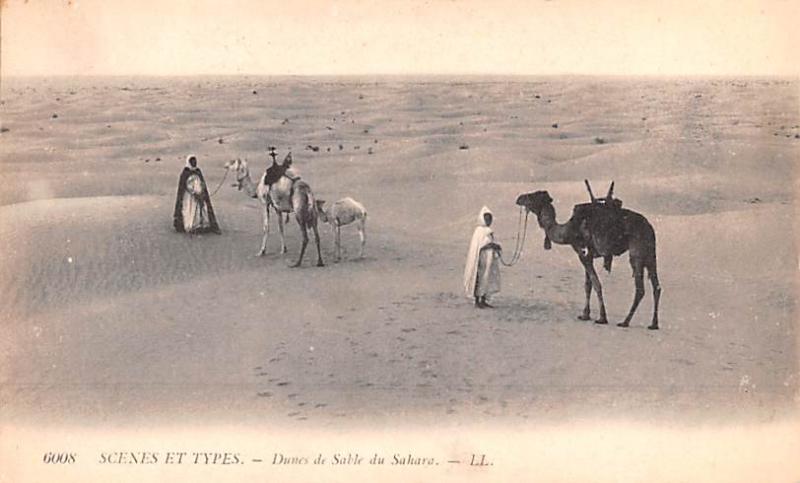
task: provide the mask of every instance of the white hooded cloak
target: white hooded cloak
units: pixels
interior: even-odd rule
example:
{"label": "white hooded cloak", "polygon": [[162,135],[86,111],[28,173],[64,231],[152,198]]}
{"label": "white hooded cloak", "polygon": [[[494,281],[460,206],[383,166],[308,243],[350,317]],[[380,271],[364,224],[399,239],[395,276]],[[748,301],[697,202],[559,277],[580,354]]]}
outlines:
{"label": "white hooded cloak", "polygon": [[495,242],[493,231],[485,222],[484,215],[491,212],[485,205],[481,210],[479,216],[479,225],[474,230],[467,256],[464,278],[464,287],[465,293],[469,298],[486,296],[500,291],[499,254],[496,250],[490,249],[481,250],[487,245]]}

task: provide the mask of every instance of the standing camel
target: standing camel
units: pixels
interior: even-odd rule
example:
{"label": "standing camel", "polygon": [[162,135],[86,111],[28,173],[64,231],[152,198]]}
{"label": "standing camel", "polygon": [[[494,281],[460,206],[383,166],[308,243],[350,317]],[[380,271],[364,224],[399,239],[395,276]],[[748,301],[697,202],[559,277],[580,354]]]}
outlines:
{"label": "standing camel", "polygon": [[367,212],[363,205],[359,202],[349,197],[345,197],[333,203],[329,210],[324,208],[325,200],[317,200],[317,210],[320,220],[325,223],[329,223],[334,233],[336,262],[341,260],[341,227],[356,222],[360,239],[360,247],[359,258],[363,258],[366,235],[366,225]]}
{"label": "standing camel", "polygon": [[308,234],[309,229],[313,230],[318,255],[317,266],[324,266],[320,248],[320,240],[317,223],[318,217],[314,196],[309,185],[301,180],[294,181],[285,175],[267,189],[262,175],[257,185],[252,181],[246,160],[236,159],[225,164],[225,168],[236,173],[236,185],[239,190],[244,190],[250,197],[259,199],[263,209],[263,236],[260,249],[257,256],[263,256],[266,252],[270,221],[270,206],[274,209],[277,215],[279,229],[281,237],[281,253],[287,253],[284,232],[284,222],[282,214],[294,212],[303,237],[302,247],[297,261],[291,267],[299,267],[302,262],[309,239]]}
{"label": "standing camel", "polygon": [[656,247],[655,232],[646,218],[638,213],[622,208],[619,200],[613,198],[613,182],[605,199],[597,201],[592,194],[592,202],[575,205],[572,217],[564,224],[557,223],[555,209],[552,204],[553,200],[546,190],[523,194],[518,197],[516,203],[536,215],[539,225],[546,232],[544,247],[550,249],[550,242],[572,246],[585,269],[585,307],[579,319],[590,320],[590,299],[592,288],[597,294],[600,306],[600,318],[594,321],[599,324],[608,324],[600,280],[593,266],[594,258],[605,257],[605,268],[610,271],[612,258],[628,251],[635,282],[635,296],[626,320],[616,325],[627,328],[645,292],[643,276],[646,268],[653,288],[654,311],[651,324],[648,328],[654,330],[658,329],[658,309],[661,290],[657,274]]}

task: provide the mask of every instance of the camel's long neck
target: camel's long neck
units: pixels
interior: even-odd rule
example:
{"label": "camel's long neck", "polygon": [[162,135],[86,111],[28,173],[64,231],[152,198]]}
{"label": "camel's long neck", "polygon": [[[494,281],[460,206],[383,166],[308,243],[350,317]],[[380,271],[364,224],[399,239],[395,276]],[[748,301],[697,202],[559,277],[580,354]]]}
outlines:
{"label": "camel's long neck", "polygon": [[538,224],[544,229],[547,236],[553,243],[560,244],[570,244],[569,229],[569,224],[558,224],[556,220],[556,215],[555,208],[551,205],[546,205],[541,211],[538,217]]}

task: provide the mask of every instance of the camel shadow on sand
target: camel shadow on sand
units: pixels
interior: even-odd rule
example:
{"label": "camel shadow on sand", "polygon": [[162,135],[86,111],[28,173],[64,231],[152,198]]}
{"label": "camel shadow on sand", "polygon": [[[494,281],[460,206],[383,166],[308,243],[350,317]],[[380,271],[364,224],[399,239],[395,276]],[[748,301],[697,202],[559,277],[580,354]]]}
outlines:
{"label": "camel shadow on sand", "polygon": [[495,309],[481,310],[481,313],[487,312],[494,315],[495,318],[500,321],[521,324],[528,323],[545,324],[561,322],[565,318],[562,314],[571,309],[561,304],[555,304],[542,301],[533,301],[520,297],[505,296],[499,298],[493,302]]}
{"label": "camel shadow on sand", "polygon": [[574,312],[575,308],[568,304],[531,300],[526,298],[513,296],[499,296],[491,302],[494,308],[481,309],[475,308],[472,302],[462,295],[452,292],[441,292],[436,294],[424,296],[418,296],[415,301],[428,298],[438,306],[465,311],[470,314],[470,319],[491,320],[521,324],[533,322],[538,324],[557,323],[570,320],[565,314]]}
{"label": "camel shadow on sand", "polygon": [[[368,256],[358,257],[357,255],[350,258],[347,257],[346,251],[342,256],[341,260],[334,260],[333,255],[329,255],[330,259],[330,264],[335,265],[341,265],[354,264],[361,265],[370,264],[378,261],[378,258],[374,256]],[[327,250],[325,253],[327,254]]]}

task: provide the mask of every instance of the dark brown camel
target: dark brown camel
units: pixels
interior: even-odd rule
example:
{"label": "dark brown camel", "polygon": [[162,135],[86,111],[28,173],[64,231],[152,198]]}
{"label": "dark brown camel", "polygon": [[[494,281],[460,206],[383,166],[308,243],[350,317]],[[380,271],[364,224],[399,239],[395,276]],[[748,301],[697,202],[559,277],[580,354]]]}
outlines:
{"label": "dark brown camel", "polygon": [[594,322],[606,325],[607,319],[601,284],[593,264],[594,258],[605,257],[605,268],[610,271],[612,258],[628,251],[635,282],[635,296],[626,320],[616,325],[627,328],[645,292],[643,276],[645,267],[653,289],[654,311],[650,329],[658,329],[658,309],[661,290],[657,274],[655,231],[645,217],[638,213],[621,207],[621,202],[613,197],[613,182],[606,198],[598,201],[592,194],[592,202],[575,205],[572,216],[565,224],[558,224],[551,197],[546,190],[523,194],[518,197],[516,203],[536,215],[540,226],[546,233],[544,248],[550,250],[550,242],[572,246],[585,269],[585,288],[586,300],[584,309],[579,319],[590,320],[590,299],[592,287],[597,294],[600,306],[600,318]]}

